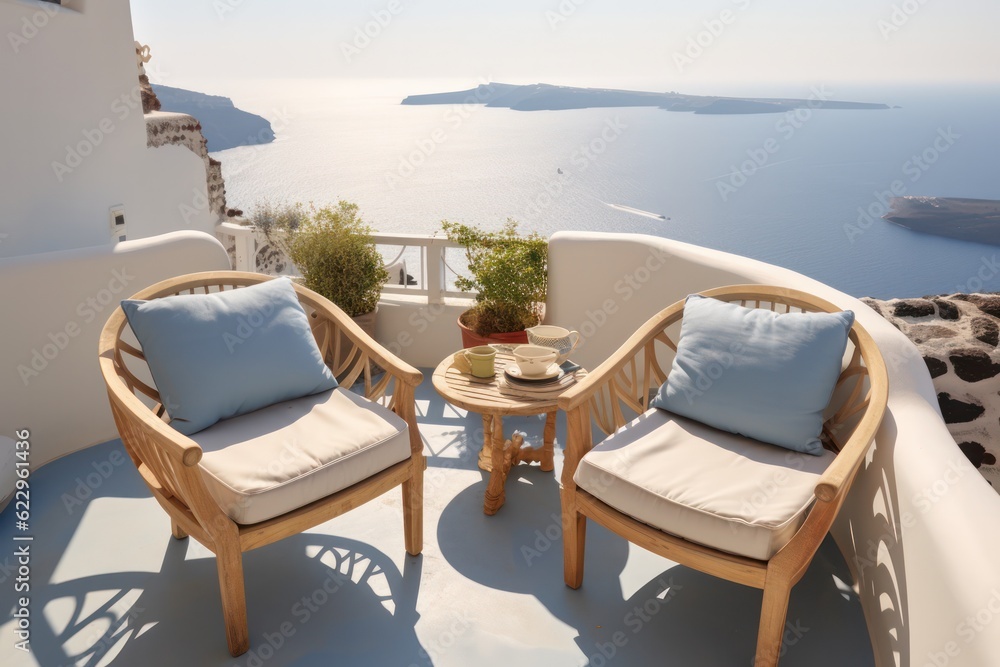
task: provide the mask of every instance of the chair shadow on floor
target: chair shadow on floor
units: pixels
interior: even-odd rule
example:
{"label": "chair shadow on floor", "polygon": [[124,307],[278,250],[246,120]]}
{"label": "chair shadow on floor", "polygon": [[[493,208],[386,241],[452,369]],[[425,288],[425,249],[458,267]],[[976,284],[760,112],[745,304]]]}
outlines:
{"label": "chair shadow on floor", "polygon": [[[651,555],[593,523],[589,524],[585,580],[579,591],[567,588],[563,581],[562,536],[558,484],[551,474],[521,466],[508,479],[507,504],[493,517],[481,514],[483,484],[472,485],[450,501],[439,520],[437,540],[443,555],[453,568],[478,583],[499,590],[532,595],[552,614],[578,631],[579,663],[593,666],[658,664],[701,667],[753,665],[761,601],[761,591],[723,580]],[[863,615],[855,593],[849,588],[850,574],[832,540],[828,538],[807,574],[792,592],[781,667],[807,666],[812,667],[867,667],[874,664]],[[633,594],[622,595],[622,580],[634,581],[638,570],[631,568],[627,578],[621,575],[634,556],[629,549],[636,550],[646,579]]]}
{"label": "chair shadow on floor", "polygon": [[84,577],[42,587],[34,599],[35,608],[50,611],[45,618],[69,619],[58,627],[37,615],[32,645],[36,660],[44,666],[116,664],[153,666],[293,664],[300,667],[336,665],[409,664],[423,650],[413,629],[419,617],[415,609],[423,559],[407,555],[402,573],[388,556],[361,541],[313,533],[303,533],[247,554],[245,561],[251,644],[250,652],[235,659],[229,656],[224,638],[216,565],[212,557],[185,559],[189,541],[169,541],[160,572],[124,572]]}

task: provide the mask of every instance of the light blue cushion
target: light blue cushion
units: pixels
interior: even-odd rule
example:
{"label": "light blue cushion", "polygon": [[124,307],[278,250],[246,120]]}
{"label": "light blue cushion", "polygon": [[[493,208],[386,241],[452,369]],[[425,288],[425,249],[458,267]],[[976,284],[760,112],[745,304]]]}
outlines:
{"label": "light blue cushion", "polygon": [[678,349],[669,375],[651,405],[720,429],[809,454],[820,455],[823,451],[819,437],[822,429],[823,413],[831,398],[841,370],[849,332],[854,320],[854,312],[822,313],[775,313],[768,310],[747,308],[692,294],[685,303]]}
{"label": "light blue cushion", "polygon": [[247,413],[275,403],[333,389],[338,384],[323,360],[310,328],[308,320],[288,279],[275,279],[258,285],[215,293],[171,296],[148,301],[124,300],[121,305],[143,351],[154,382],[174,428],[187,436],[202,430],[221,420]]}

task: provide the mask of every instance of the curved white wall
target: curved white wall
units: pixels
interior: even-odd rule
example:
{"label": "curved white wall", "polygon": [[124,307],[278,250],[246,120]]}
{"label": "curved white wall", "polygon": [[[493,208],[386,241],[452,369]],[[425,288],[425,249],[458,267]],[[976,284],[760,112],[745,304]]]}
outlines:
{"label": "curved white wall", "polygon": [[97,358],[99,332],[119,301],[160,280],[190,272],[229,269],[228,255],[215,237],[199,232],[180,231],[154,238],[96,247],[0,259],[0,312],[4,313],[0,350],[0,436],[13,437],[16,430],[27,429],[31,431],[31,460],[34,468],[68,453],[117,438]]}
{"label": "curved white wall", "polygon": [[80,12],[41,1],[0,1],[0,34],[4,35],[0,56],[0,88],[3,92],[4,108],[0,130],[0,258],[110,243],[109,207],[125,204],[130,240],[180,228],[212,232],[216,219],[205,205],[194,214],[182,209],[206,200],[205,168],[199,157],[179,147],[147,149],[145,124],[140,101],[129,0],[77,2]]}
{"label": "curved white wall", "polygon": [[921,357],[908,339],[860,301],[797,273],[757,261],[659,238],[639,235],[563,232],[550,238],[550,278],[546,321],[579,330],[588,340],[574,358],[590,368],[599,364],[647,318],[689,293],[732,283],[768,283],[804,289],[852,311],[877,341],[890,369],[889,409],[872,450],[832,531],[857,579],[879,667],[909,667],[982,667],[1000,665],[1000,535],[994,518],[1000,514],[1000,499],[958,449],[940,417],[934,389]]}

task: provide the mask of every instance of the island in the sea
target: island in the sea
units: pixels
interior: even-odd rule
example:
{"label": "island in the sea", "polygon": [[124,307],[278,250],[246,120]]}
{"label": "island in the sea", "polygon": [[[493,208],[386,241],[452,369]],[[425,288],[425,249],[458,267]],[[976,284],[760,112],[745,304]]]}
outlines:
{"label": "island in the sea", "polygon": [[206,139],[209,153],[239,146],[260,144],[272,142],[275,136],[269,121],[261,116],[247,112],[235,107],[231,99],[152,83],[152,88],[159,102],[162,111],[185,113],[196,118],[202,126],[202,132]]}
{"label": "island in the sea", "polygon": [[610,107],[655,107],[677,112],[692,112],[696,114],[742,114],[781,113],[796,109],[840,109],[857,110],[890,109],[887,104],[837,101],[828,99],[821,93],[809,99],[781,98],[750,98],[690,95],[674,92],[656,92],[560,86],[541,83],[526,85],[517,85],[494,82],[480,85],[472,89],[451,92],[411,95],[402,100],[403,105],[463,104],[482,104],[488,107],[498,107],[521,111],[558,110]]}
{"label": "island in the sea", "polygon": [[890,202],[890,210],[882,217],[888,221],[914,231],[962,240],[991,244],[1000,245],[1000,201],[980,199],[915,196],[894,197]]}

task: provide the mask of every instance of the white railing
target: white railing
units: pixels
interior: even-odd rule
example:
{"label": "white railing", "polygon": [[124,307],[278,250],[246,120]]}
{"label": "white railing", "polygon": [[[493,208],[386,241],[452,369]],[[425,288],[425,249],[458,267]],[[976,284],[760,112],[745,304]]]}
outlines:
{"label": "white railing", "polygon": [[[428,303],[443,303],[445,298],[471,298],[474,294],[455,289],[453,282],[455,276],[462,275],[448,261],[448,249],[463,247],[445,237],[433,235],[376,233],[372,235],[384,256],[392,256],[392,251],[386,252],[386,248],[399,248],[398,253],[386,266],[404,266],[404,279],[401,284],[388,284],[383,287],[383,294],[395,294],[425,297]],[[235,270],[259,272],[257,257],[261,248],[267,244],[265,237],[253,227],[231,222],[220,222],[216,228],[217,236],[232,238],[234,242],[233,265]],[[453,261],[461,267],[464,257],[454,256]],[[412,277],[416,284],[407,284],[406,277]]]}

